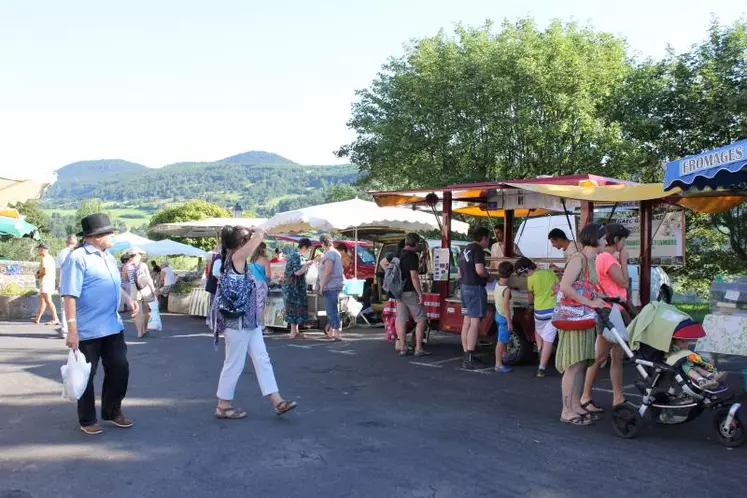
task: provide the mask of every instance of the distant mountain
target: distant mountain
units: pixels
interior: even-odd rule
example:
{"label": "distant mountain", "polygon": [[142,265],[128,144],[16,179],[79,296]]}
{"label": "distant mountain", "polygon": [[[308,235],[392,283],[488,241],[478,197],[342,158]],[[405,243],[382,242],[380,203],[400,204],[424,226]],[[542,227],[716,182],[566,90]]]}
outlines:
{"label": "distant mountain", "polygon": [[76,208],[84,198],[97,198],[120,208],[144,209],[151,212],[161,206],[194,198],[204,199],[229,208],[239,202],[245,210],[251,210],[260,215],[267,216],[278,212],[321,203],[332,186],[339,184],[354,184],[358,179],[358,169],[351,165],[319,166],[305,166],[297,164],[284,157],[269,152],[253,151],[212,162],[181,162],[161,168],[151,168],[121,160],[101,161],[85,161],[72,164],[58,170],[58,179],[44,194],[42,201],[45,208]]}
{"label": "distant mountain", "polygon": [[276,165],[295,165],[296,163],[286,158],[276,154],[262,151],[251,151],[228,157],[215,162],[220,163],[230,163],[252,165],[261,165],[265,164]]}
{"label": "distant mountain", "polygon": [[65,179],[88,181],[96,181],[105,176],[148,171],[149,168],[141,164],[131,162],[119,159],[105,159],[101,160],[94,160],[75,162],[62,167],[56,171],[59,180],[67,180]]}

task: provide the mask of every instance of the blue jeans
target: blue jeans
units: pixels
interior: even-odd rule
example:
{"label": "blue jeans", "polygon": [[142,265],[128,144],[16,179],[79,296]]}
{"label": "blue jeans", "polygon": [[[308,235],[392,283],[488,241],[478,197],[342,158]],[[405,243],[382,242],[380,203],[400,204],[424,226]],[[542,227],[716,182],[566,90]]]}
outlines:
{"label": "blue jeans", "polygon": [[338,309],[338,297],[341,291],[342,290],[325,290],[323,293],[324,305],[328,322],[332,329],[341,329],[340,319]]}

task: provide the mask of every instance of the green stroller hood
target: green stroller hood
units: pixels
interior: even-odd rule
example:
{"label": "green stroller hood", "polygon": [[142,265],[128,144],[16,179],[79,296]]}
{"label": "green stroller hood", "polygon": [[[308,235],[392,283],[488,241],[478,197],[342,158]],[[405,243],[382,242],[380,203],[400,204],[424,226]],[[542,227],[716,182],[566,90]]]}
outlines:
{"label": "green stroller hood", "polygon": [[673,306],[662,302],[651,302],[643,308],[638,316],[628,325],[628,331],[630,335],[630,346],[632,350],[638,350],[641,342],[660,351],[669,352],[673,334],[678,325],[685,320],[691,320],[690,316]]}

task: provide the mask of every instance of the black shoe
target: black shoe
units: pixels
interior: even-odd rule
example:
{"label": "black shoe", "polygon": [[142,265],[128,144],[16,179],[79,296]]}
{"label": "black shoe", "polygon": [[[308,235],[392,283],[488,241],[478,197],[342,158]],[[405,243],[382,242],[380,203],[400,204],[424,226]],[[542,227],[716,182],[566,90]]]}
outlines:
{"label": "black shoe", "polygon": [[477,359],[470,353],[466,354],[465,355],[462,364],[462,368],[468,370],[474,370],[478,368],[476,361]]}

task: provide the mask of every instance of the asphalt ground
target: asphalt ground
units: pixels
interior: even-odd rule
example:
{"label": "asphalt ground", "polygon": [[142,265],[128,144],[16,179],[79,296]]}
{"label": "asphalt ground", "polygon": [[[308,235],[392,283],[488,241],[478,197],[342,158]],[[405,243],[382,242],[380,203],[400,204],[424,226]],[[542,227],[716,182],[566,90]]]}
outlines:
{"label": "asphalt ground", "polygon": [[[428,348],[435,354],[428,358],[398,357],[379,329],[353,329],[342,343],[323,342],[313,332],[310,339],[290,341],[285,333],[266,338],[282,395],[299,403],[298,409],[282,418],[275,417],[269,401],[262,399],[249,361],[239,384],[235,404],[249,412],[247,420],[227,421],[214,419],[215,391],[224,355],[214,349],[203,319],[165,314],[164,330],[138,340],[131,322],[126,327],[132,378],[123,409],[137,424],[130,430],[107,426],[101,436],[86,436],[78,430],[74,403],[61,399],[60,367],[67,359],[63,342],[50,327],[24,323],[0,323],[0,497],[184,497],[278,496],[329,497],[442,497],[485,496],[558,497],[635,496],[640,497],[743,496],[747,494],[747,447],[730,450],[717,443],[710,411],[684,426],[647,426],[635,440],[623,440],[614,435],[608,415],[589,428],[560,424],[560,377],[553,371],[546,379],[536,379],[534,365],[518,366],[511,374],[461,370],[459,337],[434,333]],[[745,398],[741,371],[747,366],[742,359],[731,359],[720,366],[733,372],[732,383],[739,397]],[[608,410],[611,402],[608,372],[603,370],[594,397]],[[631,401],[637,401],[633,368],[626,366],[626,391]],[[103,376],[98,370],[97,393]]]}

